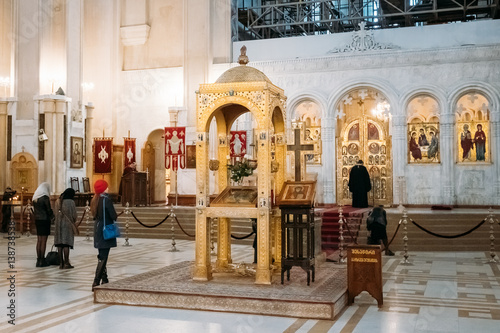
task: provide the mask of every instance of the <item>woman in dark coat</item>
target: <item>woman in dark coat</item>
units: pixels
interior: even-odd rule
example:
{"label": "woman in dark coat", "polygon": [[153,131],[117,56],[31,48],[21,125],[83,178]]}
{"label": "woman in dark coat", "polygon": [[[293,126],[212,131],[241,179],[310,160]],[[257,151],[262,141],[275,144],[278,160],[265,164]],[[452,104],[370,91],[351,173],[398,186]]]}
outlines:
{"label": "woman in dark coat", "polygon": [[107,193],[108,185],[105,180],[100,179],[95,182],[94,186],[95,194],[91,203],[91,213],[95,220],[94,227],[94,246],[98,251],[98,263],[96,269],[92,290],[98,285],[108,283],[108,279],[106,265],[111,247],[117,247],[116,238],[105,240],[103,237],[104,218],[106,225],[113,223],[118,217],[112,202]]}
{"label": "woman in dark coat", "polygon": [[47,182],[43,182],[36,190],[33,197],[34,216],[37,234],[37,245],[36,243],[37,260],[36,267],[45,267],[49,265],[45,259],[45,255],[47,239],[50,234],[51,221],[54,217],[50,202],[50,186]]}
{"label": "woman in dark coat", "polygon": [[58,249],[60,261],[59,269],[69,269],[74,268],[69,261],[69,250],[74,248],[74,228],[73,224],[76,224],[77,215],[75,201],[74,203],[75,190],[71,188],[67,188],[61,195],[56,205],[58,210],[57,215],[56,213],[54,244]]}
{"label": "woman in dark coat", "polygon": [[389,248],[388,240],[386,230],[387,223],[386,212],[382,207],[375,207],[372,211],[367,219],[367,228],[370,232],[370,236],[368,238],[368,244],[375,245],[380,245],[381,240],[384,245],[386,255],[393,256],[394,254]]}

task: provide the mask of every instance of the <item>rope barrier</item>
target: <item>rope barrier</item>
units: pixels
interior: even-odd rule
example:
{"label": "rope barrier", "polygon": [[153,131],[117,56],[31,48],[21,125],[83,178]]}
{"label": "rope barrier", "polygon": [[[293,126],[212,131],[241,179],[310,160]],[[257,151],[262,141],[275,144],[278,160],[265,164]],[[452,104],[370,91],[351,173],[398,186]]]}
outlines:
{"label": "rope barrier", "polygon": [[245,236],[239,237],[240,236],[236,236],[232,234],[231,233],[231,237],[235,239],[242,240],[248,238],[254,234],[256,233],[252,231],[251,233]]}
{"label": "rope barrier", "polygon": [[389,247],[395,238],[398,232],[402,222],[402,219],[400,219],[398,223],[397,229],[396,229],[394,234],[393,235],[391,239],[388,243],[387,247]]}
{"label": "rope barrier", "polygon": [[486,222],[486,219],[484,219],[477,225],[468,231],[465,232],[457,235],[441,235],[430,231],[421,226],[411,219],[410,220],[411,222],[420,229],[425,232],[436,237],[445,238],[449,239],[458,238],[466,235],[469,234],[480,227],[480,226]]}
{"label": "rope barrier", "polygon": [[80,226],[80,225],[82,222],[86,214],[86,210],[85,209],[80,220],[77,224],[77,227]]}
{"label": "rope barrier", "polygon": [[347,218],[345,224],[350,237],[352,238],[350,239],[354,239],[354,244],[358,245],[356,244],[359,244],[357,242],[357,238],[354,238],[352,234],[348,223],[347,222]]}
{"label": "rope barrier", "polygon": [[170,216],[170,214],[169,214],[160,222],[152,226],[150,226],[146,225],[139,220],[131,210],[130,213],[138,223],[147,228],[153,228],[157,227],[166,221]]}
{"label": "rope barrier", "polygon": [[196,235],[191,235],[186,232],[182,227],[179,222],[177,218],[177,216],[174,216],[175,219],[179,227],[182,231],[183,233],[189,237],[190,237],[194,238],[195,236]]}

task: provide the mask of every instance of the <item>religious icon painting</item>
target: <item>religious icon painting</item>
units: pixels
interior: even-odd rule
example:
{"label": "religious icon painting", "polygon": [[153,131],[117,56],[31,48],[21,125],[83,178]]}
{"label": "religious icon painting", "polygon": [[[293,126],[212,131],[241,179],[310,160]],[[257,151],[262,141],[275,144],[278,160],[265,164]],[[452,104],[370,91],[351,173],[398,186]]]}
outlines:
{"label": "religious icon painting", "polygon": [[355,141],[359,140],[359,128],[358,124],[354,124],[349,130],[348,135],[348,140],[351,141]]}
{"label": "religious icon painting", "polygon": [[379,140],[380,138],[380,134],[378,128],[372,123],[368,123],[368,129],[367,127],[368,133],[368,140]]}
{"label": "religious icon painting", "polygon": [[227,142],[227,140],[226,135],[219,135],[218,140],[219,138],[219,146],[226,146]]}
{"label": "religious icon painting", "polygon": [[466,122],[457,122],[458,154],[458,160],[460,163],[475,162],[489,162],[490,160],[488,143],[489,123],[488,121],[470,121]]}
{"label": "religious icon painting", "polygon": [[185,127],[165,127],[165,168],[174,170],[176,172],[179,167],[183,170],[186,166],[186,160],[185,137]]}
{"label": "religious icon painting", "polygon": [[247,153],[247,138],[246,131],[230,131],[229,141],[230,147],[230,154],[231,158],[243,158]]}
{"label": "religious icon painting", "polygon": [[290,205],[295,206],[305,205],[310,206],[314,203],[316,183],[315,181],[306,181],[296,182],[288,181],[284,184],[278,199],[278,206],[288,206]]}
{"label": "religious icon painting", "polygon": [[83,138],[75,137],[71,137],[70,140],[71,147],[70,164],[70,168],[83,168]]}
{"label": "religious icon painting", "polygon": [[94,173],[99,174],[108,174],[112,172],[112,150],[113,144],[112,146],[113,138],[94,138]]}
{"label": "religious icon painting", "polygon": [[408,124],[408,163],[423,163],[427,164],[432,163],[440,163],[439,136],[439,122],[412,122]]}
{"label": "religious icon painting", "polygon": [[136,139],[134,138],[124,138],[124,167],[128,166],[131,164],[136,162]]}
{"label": "religious icon painting", "polygon": [[186,145],[186,168],[191,169],[196,169],[196,146],[194,145]]}

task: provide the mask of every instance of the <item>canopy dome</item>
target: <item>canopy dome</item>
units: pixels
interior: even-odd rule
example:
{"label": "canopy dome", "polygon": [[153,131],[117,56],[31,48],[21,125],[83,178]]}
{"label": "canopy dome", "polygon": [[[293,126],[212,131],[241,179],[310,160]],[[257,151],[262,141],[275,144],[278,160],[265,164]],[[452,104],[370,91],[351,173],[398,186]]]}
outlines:
{"label": "canopy dome", "polygon": [[244,82],[265,81],[271,83],[269,79],[264,73],[260,71],[255,68],[244,65],[239,65],[241,66],[234,67],[226,71],[217,79],[216,83],[225,83]]}

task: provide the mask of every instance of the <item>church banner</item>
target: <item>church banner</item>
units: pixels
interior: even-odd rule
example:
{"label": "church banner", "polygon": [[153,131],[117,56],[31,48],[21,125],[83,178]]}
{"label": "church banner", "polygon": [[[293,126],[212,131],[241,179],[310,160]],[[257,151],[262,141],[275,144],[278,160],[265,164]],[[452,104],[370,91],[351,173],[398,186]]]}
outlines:
{"label": "church banner", "polygon": [[112,168],[112,164],[111,160],[112,156],[112,144],[113,138],[94,138],[94,173],[99,174],[106,174],[111,173]]}
{"label": "church banner", "polygon": [[128,166],[132,163],[136,162],[136,139],[134,138],[124,138],[124,168]]}
{"label": "church banner", "polygon": [[246,150],[247,144],[247,136],[246,131],[230,131],[230,137],[229,141],[230,145],[230,156],[232,159],[239,158],[243,158],[247,153],[247,148]]}
{"label": "church banner", "polygon": [[185,127],[165,127],[165,165],[166,169],[171,169],[175,172],[179,167],[183,170],[186,166],[186,160],[185,137]]}

